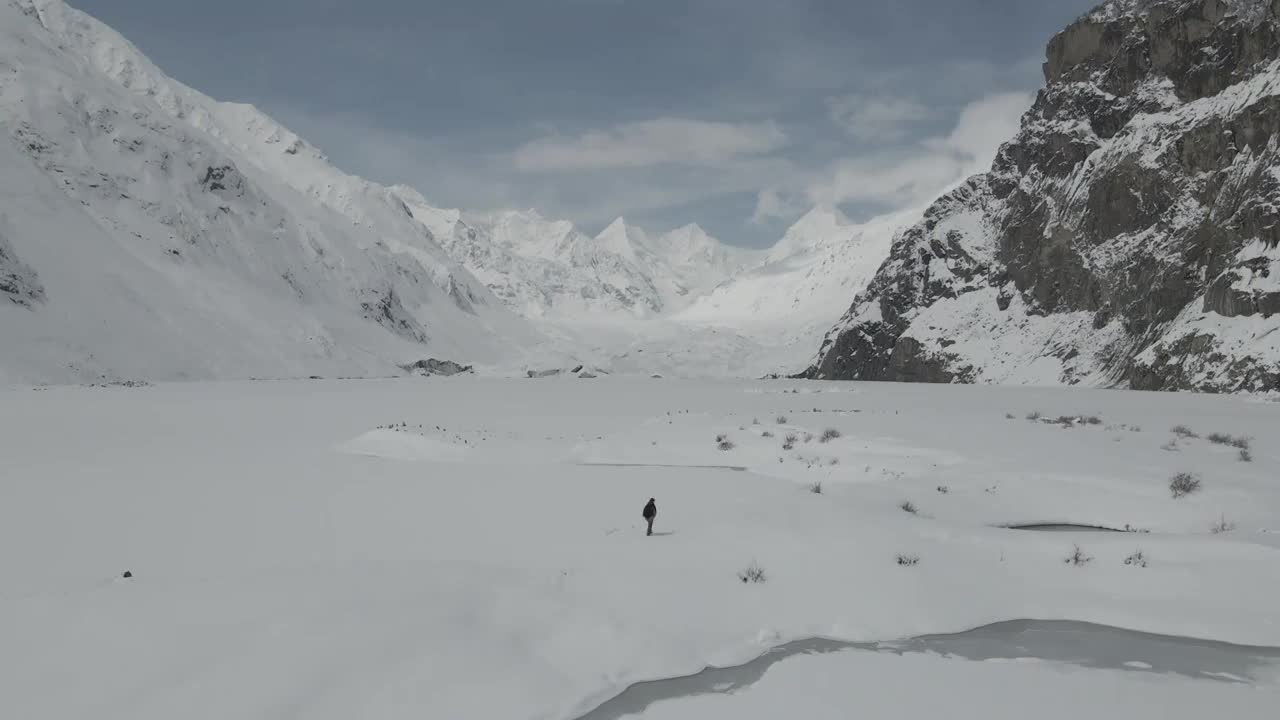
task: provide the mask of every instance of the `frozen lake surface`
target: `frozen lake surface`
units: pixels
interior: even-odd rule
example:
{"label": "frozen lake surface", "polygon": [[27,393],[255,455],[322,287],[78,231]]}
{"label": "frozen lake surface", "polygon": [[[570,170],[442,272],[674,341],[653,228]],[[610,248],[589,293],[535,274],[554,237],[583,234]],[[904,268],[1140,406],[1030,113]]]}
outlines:
{"label": "frozen lake surface", "polygon": [[1220,682],[1247,683],[1275,677],[1280,666],[1280,648],[1242,646],[1196,639],[1145,633],[1088,623],[1068,621],[1021,620],[998,623],[959,633],[923,636],[902,641],[861,643],[816,639],[796,641],[773,649],[747,664],[723,668],[710,668],[691,676],[638,683],[579,720],[614,720],[639,715],[656,703],[713,694],[739,693],[757,683],[773,666],[799,656],[855,652],[902,654],[931,653],[958,661],[1040,660],[1106,670],[1168,674]]}

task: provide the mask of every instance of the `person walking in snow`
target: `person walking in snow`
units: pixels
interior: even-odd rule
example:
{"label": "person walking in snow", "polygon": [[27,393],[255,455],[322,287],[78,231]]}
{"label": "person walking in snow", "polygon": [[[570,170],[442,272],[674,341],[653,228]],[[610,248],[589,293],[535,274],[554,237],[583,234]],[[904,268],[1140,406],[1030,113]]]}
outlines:
{"label": "person walking in snow", "polygon": [[643,510],[642,516],[647,522],[647,530],[646,535],[650,537],[653,533],[653,524],[657,513],[656,504],[654,498],[650,498]]}

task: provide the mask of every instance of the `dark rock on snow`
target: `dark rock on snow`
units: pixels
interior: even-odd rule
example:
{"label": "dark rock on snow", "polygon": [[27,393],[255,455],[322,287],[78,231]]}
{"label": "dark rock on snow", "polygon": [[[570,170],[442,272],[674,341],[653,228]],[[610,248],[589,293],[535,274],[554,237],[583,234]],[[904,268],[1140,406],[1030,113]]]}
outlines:
{"label": "dark rock on snow", "polygon": [[537,370],[527,370],[526,374],[528,378],[543,378],[557,376],[563,373],[562,369],[554,368],[555,369]]}
{"label": "dark rock on snow", "polygon": [[402,367],[405,371],[424,375],[449,376],[473,372],[473,366],[465,366],[450,360],[440,360],[433,358],[428,358]]}
{"label": "dark rock on snow", "polygon": [[0,298],[6,298],[9,302],[29,309],[45,300],[45,291],[34,269],[20,261],[12,244],[6,237],[4,227],[0,226]]}

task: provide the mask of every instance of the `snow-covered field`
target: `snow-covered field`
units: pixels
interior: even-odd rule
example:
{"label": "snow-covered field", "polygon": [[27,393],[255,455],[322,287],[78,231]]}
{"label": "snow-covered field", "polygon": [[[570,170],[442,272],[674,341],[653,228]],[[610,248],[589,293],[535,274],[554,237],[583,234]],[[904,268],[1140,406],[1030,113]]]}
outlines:
{"label": "snow-covered field", "polygon": [[[1250,398],[1022,388],[660,380],[635,378],[511,380],[459,376],[445,379],[178,384],[131,388],[50,387],[0,389],[0,691],[6,718],[578,718],[635,683],[748,662],[773,647],[808,637],[872,642],[954,631],[1017,618],[1065,619],[1249,645],[1280,646],[1280,457],[1271,441],[1280,431],[1280,406]],[[1239,683],[1044,662],[994,662],[850,652],[781,661],[743,692],[652,704],[645,717],[902,717],[1066,717],[1068,706],[1101,717],[1271,717],[1280,695],[1280,669]],[[1040,533],[994,527],[1027,523],[1071,523],[1150,531],[1129,533]],[[1179,423],[1195,431],[1253,437],[1250,463],[1234,447],[1170,434]],[[1174,500],[1167,485],[1178,471],[1198,475],[1202,489]],[[639,511],[649,496],[658,499],[657,536],[645,537]],[[1100,420],[1053,424],[1025,419],[1032,412]],[[742,583],[737,574],[755,563],[767,582]],[[1065,563],[1077,544],[1088,563]],[[1146,566],[1125,562],[1140,550]]]}

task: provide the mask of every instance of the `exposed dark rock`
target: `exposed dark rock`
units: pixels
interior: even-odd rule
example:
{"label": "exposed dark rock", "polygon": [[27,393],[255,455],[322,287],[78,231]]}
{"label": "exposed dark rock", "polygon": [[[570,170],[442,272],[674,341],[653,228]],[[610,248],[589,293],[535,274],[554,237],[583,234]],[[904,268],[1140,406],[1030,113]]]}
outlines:
{"label": "exposed dark rock", "polygon": [[5,299],[14,304],[30,309],[36,305],[45,301],[45,291],[34,269],[24,263],[18,258],[15,250],[5,234],[5,228],[0,223],[0,303]]}
{"label": "exposed dark rock", "polygon": [[1234,318],[1272,319],[1280,309],[1280,110],[1280,0],[1113,0],[1082,18],[1051,40],[1044,69],[1047,84],[1023,119],[1021,130],[998,154],[991,169],[938,200],[918,224],[901,233],[876,276],[824,342],[817,364],[805,374],[816,378],[944,382],[996,382],[1013,377],[1033,363],[1041,374],[1058,360],[1056,382],[1115,384],[1147,389],[1222,391],[1280,388],[1280,345],[1267,338],[1280,324],[1243,331]]}
{"label": "exposed dark rock", "polygon": [[238,170],[230,165],[214,166],[207,167],[205,173],[200,182],[202,188],[227,199],[243,197],[245,193],[245,180]]}
{"label": "exposed dark rock", "polygon": [[406,371],[425,375],[448,376],[473,372],[473,366],[465,366],[450,360],[440,360],[433,358],[429,358],[401,367]]}
{"label": "exposed dark rock", "polygon": [[389,289],[377,295],[375,299],[361,303],[365,318],[374,321],[403,338],[420,343],[428,343],[428,338],[425,329],[402,305],[398,296],[394,289]]}

